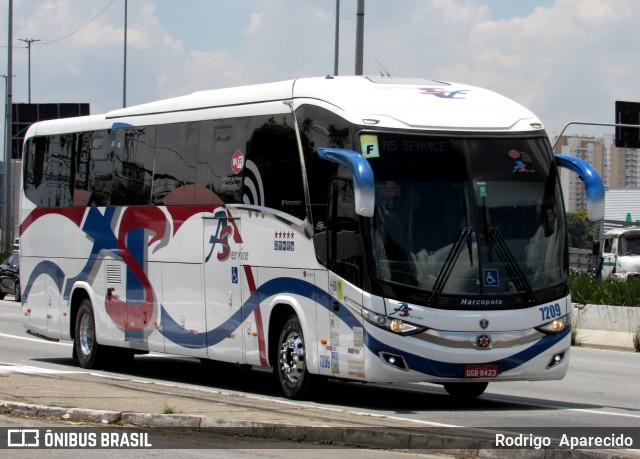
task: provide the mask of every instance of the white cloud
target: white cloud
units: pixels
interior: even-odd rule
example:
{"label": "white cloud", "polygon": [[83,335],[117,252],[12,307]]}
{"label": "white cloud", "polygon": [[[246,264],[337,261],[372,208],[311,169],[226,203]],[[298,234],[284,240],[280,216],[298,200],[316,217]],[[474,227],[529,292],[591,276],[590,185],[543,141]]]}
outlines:
{"label": "white cloud", "polygon": [[257,13],[252,13],[251,16],[249,25],[247,28],[247,34],[251,35],[259,33],[261,30],[262,19],[262,15],[261,15]]}
{"label": "white cloud", "polygon": [[[613,121],[614,100],[639,100],[637,80],[640,64],[633,54],[640,46],[640,36],[635,32],[640,21],[640,4],[635,0],[559,0],[505,17],[494,13],[480,0],[400,0],[392,2],[366,1],[364,73],[379,73],[375,55],[392,74],[440,78],[485,86],[525,104],[539,115],[553,132],[571,118]],[[129,4],[127,87],[129,105],[204,89],[331,73],[333,69],[335,3],[324,0],[235,0],[231,3],[194,0],[173,3],[165,0],[140,0]],[[120,107],[122,98],[123,4],[116,1],[91,23],[65,40],[49,45],[34,45],[32,57],[32,90],[35,102],[67,100],[91,102],[94,113]],[[16,38],[41,38],[43,43],[70,33],[93,17],[108,2],[87,2],[79,0],[23,0],[14,4],[14,46],[23,46]],[[341,2],[340,74],[354,72],[355,2]],[[26,49],[14,49],[14,101],[26,99]],[[0,9],[0,22],[6,25],[6,10]],[[0,50],[0,62],[6,62],[6,51]]]}
{"label": "white cloud", "polygon": [[487,9],[474,1],[453,1],[435,0],[430,2],[414,3],[412,8],[398,9],[383,17],[368,17],[365,51],[365,72],[376,71],[375,63],[368,56],[377,51],[386,68],[397,74],[427,76],[479,85],[502,93],[526,105],[539,115],[554,133],[569,120],[584,119],[613,123],[613,101],[622,97],[639,99],[637,95],[625,95],[625,88],[638,87],[631,79],[640,72],[640,64],[632,57],[631,50],[638,49],[640,39],[634,31],[640,18],[640,4],[632,0],[612,2],[593,0],[577,2],[573,0],[557,0],[553,6],[535,8],[530,14],[509,19],[493,20]]}

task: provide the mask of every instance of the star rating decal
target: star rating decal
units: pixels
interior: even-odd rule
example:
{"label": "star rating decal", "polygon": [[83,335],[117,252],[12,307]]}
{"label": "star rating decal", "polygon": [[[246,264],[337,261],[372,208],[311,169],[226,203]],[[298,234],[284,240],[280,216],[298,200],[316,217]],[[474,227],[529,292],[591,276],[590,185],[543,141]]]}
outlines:
{"label": "star rating decal", "polygon": [[276,231],[274,235],[274,250],[278,251],[293,252],[295,251],[295,244],[294,240],[295,233],[292,231]]}

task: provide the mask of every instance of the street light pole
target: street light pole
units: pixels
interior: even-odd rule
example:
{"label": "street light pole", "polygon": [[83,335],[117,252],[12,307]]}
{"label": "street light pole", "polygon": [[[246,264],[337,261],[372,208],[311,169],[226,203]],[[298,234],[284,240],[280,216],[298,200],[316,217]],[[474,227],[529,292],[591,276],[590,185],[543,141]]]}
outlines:
{"label": "street light pole", "polygon": [[364,24],[365,4],[365,0],[358,0],[357,7],[357,19],[356,42],[356,50],[355,75],[363,75],[363,60],[364,38]]}
{"label": "street light pole", "polygon": [[336,76],[338,75],[339,59],[339,26],[340,4],[340,0],[336,0],[336,10],[335,33],[335,49],[334,54],[335,52],[334,61],[334,75]]}
{"label": "street light pole", "polygon": [[4,167],[3,196],[2,219],[2,249],[6,252],[10,252],[12,246],[13,232],[13,226],[12,185],[12,169],[11,165],[12,147],[12,74],[12,57],[13,37],[12,33],[13,11],[13,0],[8,0],[8,30],[7,63],[7,77],[5,104],[6,129],[5,142]]}
{"label": "street light pole", "polygon": [[[4,74],[3,73],[0,77],[4,78],[5,80],[5,98],[8,91],[8,89],[7,88],[9,76]],[[7,127],[7,121],[5,116],[4,125],[4,136],[6,136],[2,138],[6,139],[7,133],[8,132]],[[14,77],[15,77],[15,75],[11,76]]]}
{"label": "street light pole", "polygon": [[124,2],[124,51],[123,74],[123,108],[127,107],[126,106],[126,95],[127,91],[126,87],[127,71],[127,15],[128,5],[126,0]]}
{"label": "street light pole", "polygon": [[42,40],[38,39],[35,39],[32,38],[28,39],[19,39],[19,41],[23,41],[23,42],[27,43],[28,53],[28,102],[30,105],[31,101],[31,47],[32,43],[37,42]]}

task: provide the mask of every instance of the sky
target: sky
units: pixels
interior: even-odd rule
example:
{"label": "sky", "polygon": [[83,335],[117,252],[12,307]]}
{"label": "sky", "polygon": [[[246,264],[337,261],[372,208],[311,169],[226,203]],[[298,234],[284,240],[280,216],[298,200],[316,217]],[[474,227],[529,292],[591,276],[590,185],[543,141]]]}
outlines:
{"label": "sky", "polygon": [[[379,74],[382,66],[394,76],[422,77],[465,83],[491,89],[519,102],[540,116],[552,140],[569,121],[614,122],[614,101],[640,101],[640,60],[633,55],[640,50],[640,0],[365,0],[364,51],[364,74]],[[336,0],[128,0],[127,92],[126,101],[129,106],[203,90],[334,73]],[[31,48],[31,102],[89,102],[92,115],[123,107],[124,0],[13,0],[13,103],[28,102],[28,51],[22,39],[36,39]],[[340,0],[340,42],[338,74],[345,75],[355,73],[356,0]],[[0,0],[0,74],[7,75],[8,11],[9,0]],[[613,127],[595,130],[574,126],[567,134],[613,134]]]}

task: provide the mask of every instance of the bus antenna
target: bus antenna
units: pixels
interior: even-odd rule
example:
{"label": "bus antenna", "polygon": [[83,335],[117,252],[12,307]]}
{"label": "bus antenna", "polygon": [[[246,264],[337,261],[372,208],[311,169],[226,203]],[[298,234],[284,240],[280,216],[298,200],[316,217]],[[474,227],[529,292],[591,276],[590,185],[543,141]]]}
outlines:
{"label": "bus antenna", "polygon": [[[375,54],[374,57],[374,59],[381,68],[383,70],[379,70],[381,76],[384,76],[391,77],[391,75],[379,60],[378,61],[377,54]],[[383,72],[384,70],[384,74]]]}

